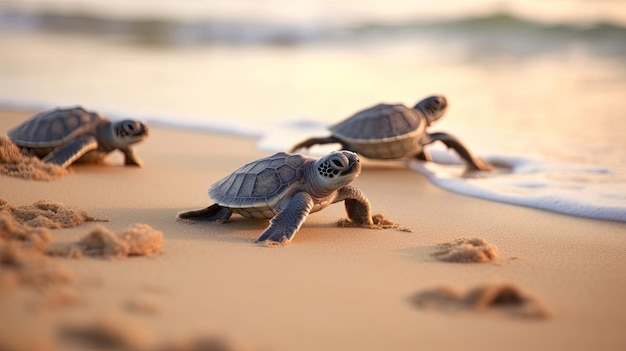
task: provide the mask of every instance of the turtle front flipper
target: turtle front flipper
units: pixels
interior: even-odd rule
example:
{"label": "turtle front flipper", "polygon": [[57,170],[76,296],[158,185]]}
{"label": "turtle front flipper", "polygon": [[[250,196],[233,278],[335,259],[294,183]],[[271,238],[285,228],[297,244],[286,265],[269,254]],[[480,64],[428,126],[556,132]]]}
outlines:
{"label": "turtle front flipper", "polygon": [[56,164],[62,167],[66,168],[80,158],[90,151],[96,150],[98,147],[98,142],[94,136],[88,135],[84,135],[75,138],[64,145],[59,147],[51,153],[42,159],[43,162]]}
{"label": "turtle front flipper", "polygon": [[366,196],[358,188],[348,185],[338,190],[338,195],[334,202],[344,201],[345,207],[349,220],[355,223],[367,225],[373,225],[373,220],[371,214],[371,206]]}
{"label": "turtle front flipper", "polygon": [[447,147],[453,149],[467,164],[469,169],[474,170],[485,171],[489,171],[493,170],[493,167],[479,157],[473,155],[466,146],[455,137],[449,134],[445,133],[438,132],[438,133],[427,134],[428,140],[425,144],[431,143],[436,141],[440,141],[444,143]]}
{"label": "turtle front flipper", "polygon": [[218,223],[226,223],[232,214],[232,210],[230,208],[221,206],[217,203],[208,207],[201,209],[186,211],[178,213],[176,218],[180,220],[197,220],[213,222]]}
{"label": "turtle front flipper", "polygon": [[346,150],[346,145],[343,144],[342,141],[333,136],[327,137],[316,137],[310,138],[299,143],[294,146],[290,149],[290,153],[293,153],[301,149],[307,149],[315,145],[328,144],[333,143],[337,143],[342,144],[342,148]]}
{"label": "turtle front flipper", "polygon": [[289,242],[305,221],[314,205],[314,201],[308,193],[301,192],[295,194],[290,200],[288,204],[270,220],[270,224],[254,242],[261,243],[269,242],[280,243]]}
{"label": "turtle front flipper", "polygon": [[128,148],[121,150],[124,154],[125,160],[125,166],[131,166],[142,167],[143,164],[136,154],[133,148],[128,147]]}
{"label": "turtle front flipper", "polygon": [[423,161],[432,161],[432,156],[431,156],[429,151],[425,149],[424,149],[414,157],[417,159]]}

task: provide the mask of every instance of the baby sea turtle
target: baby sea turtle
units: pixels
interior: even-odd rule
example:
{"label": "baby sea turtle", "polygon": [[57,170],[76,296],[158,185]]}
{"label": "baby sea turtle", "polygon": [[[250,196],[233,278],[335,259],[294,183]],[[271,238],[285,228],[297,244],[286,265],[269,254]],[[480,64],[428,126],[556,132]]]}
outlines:
{"label": "baby sea turtle", "polygon": [[447,99],[443,96],[432,96],[418,102],[412,109],[400,104],[379,104],[361,111],[341,122],[330,127],[331,136],[318,138],[311,138],[296,145],[291,149],[292,152],[318,144],[339,143],[343,149],[354,151],[365,157],[376,159],[395,159],[409,157],[430,161],[431,157],[423,147],[438,140],[457,152],[471,170],[492,170],[491,166],[471,153],[456,137],[446,133],[427,133],[426,128],[443,116],[447,109]]}
{"label": "baby sea turtle", "polygon": [[88,111],[79,106],[76,107],[62,108],[41,112],[8,132],[8,137],[17,145],[30,151],[45,162],[67,167],[76,161],[99,161],[116,148],[125,154],[125,166],[141,166],[141,162],[136,155],[131,145],[144,140],[148,135],[148,128],[142,123],[132,120],[125,120],[112,122],[97,113]]}
{"label": "baby sea turtle", "polygon": [[304,222],[309,214],[320,210],[336,202],[344,201],[348,217],[353,222],[365,225],[373,225],[369,202],[365,195],[356,187],[348,185],[360,175],[361,167],[359,158],[355,153],[348,151],[335,151],[318,159],[297,154],[279,153],[247,164],[211,186],[208,191],[209,195],[216,203],[206,208],[182,212],[177,215],[177,219],[203,220],[220,223],[227,222],[233,212],[249,218],[270,218],[270,224],[255,241],[258,242],[289,242]]}

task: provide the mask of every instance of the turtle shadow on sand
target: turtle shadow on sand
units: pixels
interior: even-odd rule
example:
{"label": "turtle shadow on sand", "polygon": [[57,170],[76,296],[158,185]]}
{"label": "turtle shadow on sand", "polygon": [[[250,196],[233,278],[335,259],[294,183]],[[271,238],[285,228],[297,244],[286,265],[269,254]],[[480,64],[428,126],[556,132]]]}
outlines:
{"label": "turtle shadow on sand", "polygon": [[[191,231],[178,231],[186,238],[214,241],[227,242],[244,242],[248,243],[255,240],[258,236],[258,233],[269,226],[269,219],[252,219],[238,216],[230,218],[227,222],[198,221],[191,219],[178,219],[178,221],[188,225],[198,226],[189,237]],[[355,223],[344,217],[333,220],[321,222],[305,223],[300,229],[306,241],[326,241],[318,238],[341,237],[342,232],[333,232],[329,234],[322,233],[316,229],[329,230],[327,229],[348,228],[381,229],[393,229],[404,232],[412,233],[413,229],[399,224],[390,220],[382,214],[372,214],[373,224],[365,224]],[[346,231],[346,235],[352,232]],[[280,244],[287,244],[284,241]],[[199,233],[197,229],[201,229]]]}
{"label": "turtle shadow on sand", "polygon": [[[248,243],[252,242],[258,237],[259,233],[269,225],[268,220],[260,219],[250,219],[243,217],[234,217],[225,222],[216,222],[188,219],[177,219],[176,221],[179,234],[181,238],[191,240],[240,243]],[[169,212],[170,217],[174,213],[179,213],[183,210],[182,207],[179,211]]]}
{"label": "turtle shadow on sand", "polygon": [[411,262],[418,263],[430,263],[434,262],[431,256],[432,251],[433,247],[428,245],[422,246],[416,246],[395,250],[395,251],[401,258]]}

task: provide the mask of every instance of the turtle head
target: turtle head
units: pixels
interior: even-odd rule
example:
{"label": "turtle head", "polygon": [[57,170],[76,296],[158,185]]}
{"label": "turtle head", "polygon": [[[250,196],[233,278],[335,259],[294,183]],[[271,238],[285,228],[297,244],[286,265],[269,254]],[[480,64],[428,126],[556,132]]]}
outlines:
{"label": "turtle head", "polygon": [[431,124],[443,116],[447,110],[448,105],[447,100],[444,96],[439,95],[435,95],[424,99],[417,103],[413,108],[422,111],[426,117],[429,126]]}
{"label": "turtle head", "polygon": [[122,120],[111,124],[112,131],[113,135],[113,139],[117,145],[121,146],[125,146],[139,142],[147,138],[148,134],[148,129],[146,125],[138,121],[132,120]]}
{"label": "turtle head", "polygon": [[313,188],[320,192],[320,195],[329,193],[347,185],[357,178],[361,171],[360,159],[356,153],[349,151],[341,150],[343,151],[335,151],[322,157],[314,162],[313,167],[315,174],[313,178],[314,187]]}

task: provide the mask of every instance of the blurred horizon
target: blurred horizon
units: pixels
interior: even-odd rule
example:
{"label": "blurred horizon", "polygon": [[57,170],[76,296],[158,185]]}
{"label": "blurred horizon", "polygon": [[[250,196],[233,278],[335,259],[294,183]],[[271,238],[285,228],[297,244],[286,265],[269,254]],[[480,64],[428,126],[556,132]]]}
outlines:
{"label": "blurred horizon", "polygon": [[603,0],[593,2],[578,0],[554,0],[549,2],[538,0],[484,0],[472,1],[448,0],[435,3],[430,1],[400,1],[391,3],[379,0],[343,1],[234,0],[226,2],[211,0],[176,1],[160,0],[112,1],[80,0],[69,1],[23,0],[2,0],[0,4],[0,30],[35,30],[69,32],[75,34],[120,36],[129,35],[152,44],[205,44],[210,43],[291,45],[320,42],[338,42],[345,44],[356,39],[410,39],[415,36],[425,36],[440,33],[486,35],[493,37],[495,33],[537,38],[548,36],[560,40],[601,41],[607,37],[616,40],[626,38],[626,2]]}
{"label": "blurred horizon", "polygon": [[454,19],[479,16],[492,13],[507,13],[513,16],[544,23],[577,23],[581,25],[602,22],[617,24],[626,24],[626,3],[618,0],[474,0],[445,0],[434,2],[429,0],[397,1],[392,2],[381,0],[300,0],[296,1],[284,0],[232,0],[227,2],[216,0],[136,0],[132,1],[116,0],[103,1],[95,0],[1,0],[0,5],[4,11],[15,11],[25,13],[90,13],[105,17],[130,18],[157,18],[187,20],[207,18],[232,18],[292,22],[312,22],[317,21],[331,23],[336,21],[347,22],[365,22],[402,21],[418,19]]}

